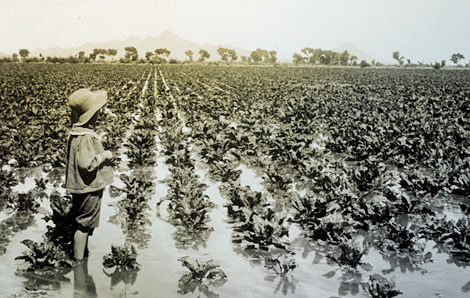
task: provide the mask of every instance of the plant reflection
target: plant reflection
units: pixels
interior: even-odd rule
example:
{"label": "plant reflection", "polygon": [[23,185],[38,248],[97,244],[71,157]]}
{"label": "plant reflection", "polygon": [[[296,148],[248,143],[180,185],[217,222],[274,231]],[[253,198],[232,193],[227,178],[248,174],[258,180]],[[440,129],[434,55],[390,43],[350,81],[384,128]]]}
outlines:
{"label": "plant reflection", "polygon": [[56,292],[60,290],[63,283],[69,283],[71,280],[64,276],[66,275],[71,271],[71,267],[62,267],[58,269],[53,271],[18,271],[14,274],[21,277],[25,279],[23,282],[25,295],[29,297],[29,296],[42,295],[46,295],[50,292]]}
{"label": "plant reflection", "polygon": [[297,281],[294,277],[293,275],[286,276],[274,275],[269,275],[265,277],[266,282],[267,281],[274,282],[278,281],[277,282],[274,292],[275,294],[279,292],[279,290],[281,290],[283,295],[286,295],[290,292],[293,296],[295,293],[296,286]]}
{"label": "plant reflection", "polygon": [[106,276],[111,278],[111,288],[115,287],[117,285],[121,282],[123,282],[126,286],[129,285],[134,285],[136,281],[138,272],[141,269],[130,269],[123,267],[115,267],[114,271],[110,272],[108,272],[109,270],[102,269],[104,270],[103,271]]}
{"label": "plant reflection", "polygon": [[27,211],[17,211],[7,218],[0,222],[0,255],[6,253],[6,248],[10,241],[11,237],[15,234],[26,229],[34,223],[34,216],[33,212]]}
{"label": "plant reflection", "polygon": [[176,226],[177,230],[173,233],[173,238],[175,241],[175,247],[182,249],[186,249],[191,248],[197,250],[201,247],[206,248],[207,246],[207,241],[210,235],[213,230],[212,228],[208,228],[201,230],[197,232],[193,232],[185,226]]}
{"label": "plant reflection", "polygon": [[[111,290],[122,281],[124,284],[124,297],[127,293],[136,294],[139,292],[132,292],[127,286],[132,285],[136,282],[138,272],[141,268],[141,266],[137,261],[137,250],[132,244],[126,243],[121,246],[111,245],[111,252],[103,258],[103,265],[105,268],[103,271],[105,275],[111,278]],[[110,268],[114,268],[114,271],[110,272]]]}

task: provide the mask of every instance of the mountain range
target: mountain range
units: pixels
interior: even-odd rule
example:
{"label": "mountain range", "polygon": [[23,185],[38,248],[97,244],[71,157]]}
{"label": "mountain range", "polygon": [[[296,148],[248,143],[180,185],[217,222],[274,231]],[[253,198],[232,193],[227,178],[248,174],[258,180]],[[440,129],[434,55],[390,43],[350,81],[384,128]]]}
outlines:
{"label": "mountain range", "polygon": [[219,56],[217,52],[218,47],[222,47],[226,48],[235,49],[239,57],[243,55],[248,56],[250,55],[251,51],[226,45],[199,44],[191,41],[186,40],[169,31],[164,31],[163,33],[156,37],[141,38],[134,35],[129,36],[125,41],[116,40],[107,42],[87,43],[75,48],[68,48],[68,49],[56,47],[47,49],[36,49],[31,52],[31,56],[39,56],[41,53],[44,57],[49,56],[60,56],[64,57],[76,55],[79,51],[84,51],[86,56],[96,48],[109,49],[118,49],[117,58],[125,56],[125,47],[130,46],[134,46],[138,51],[139,57],[145,57],[145,53],[149,51],[153,52],[158,48],[165,48],[171,51],[170,57],[181,60],[189,59],[183,52],[189,50],[193,51],[195,60],[199,57],[199,50],[204,49],[208,51],[211,56],[209,60],[218,60]]}
{"label": "mountain range", "polygon": [[353,45],[348,43],[346,43],[337,48],[333,49],[333,51],[342,53],[343,52],[346,50],[352,55],[354,55],[358,58],[358,62],[362,61],[360,60],[365,60],[369,62],[371,62],[373,59],[370,55]]}
{"label": "mountain range", "polygon": [[[129,36],[126,40],[116,40],[105,42],[86,43],[78,47],[70,48],[53,47],[46,49],[37,49],[31,50],[30,56],[40,57],[40,53],[43,57],[52,56],[65,57],[77,55],[79,51],[84,51],[85,55],[89,55],[95,48],[104,49],[118,49],[116,58],[124,57],[125,51],[125,47],[130,46],[134,46],[138,51],[139,57],[145,57],[145,53],[149,51],[153,52],[158,48],[166,48],[171,51],[170,57],[180,60],[185,60],[189,58],[184,54],[186,50],[190,50],[194,53],[193,58],[196,60],[199,56],[199,50],[204,49],[208,51],[211,56],[209,60],[215,61],[220,59],[217,50],[220,47],[234,49],[239,57],[244,56],[250,56],[251,50],[235,47],[228,45],[199,44],[195,42],[184,39],[169,31],[165,31],[156,37],[151,36],[146,38],[141,38],[134,35]],[[358,61],[364,60],[371,61],[372,57],[363,51],[351,44],[345,44],[333,50],[337,52],[342,52],[346,50],[352,55],[358,56]],[[291,62],[290,58],[279,57],[279,62]],[[0,52],[0,57],[9,55]]]}

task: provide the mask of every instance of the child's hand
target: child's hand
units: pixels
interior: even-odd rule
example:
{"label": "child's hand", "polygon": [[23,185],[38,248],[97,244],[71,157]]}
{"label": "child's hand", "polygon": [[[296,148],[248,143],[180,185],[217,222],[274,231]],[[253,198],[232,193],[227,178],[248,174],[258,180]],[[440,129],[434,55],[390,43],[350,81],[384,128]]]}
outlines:
{"label": "child's hand", "polygon": [[107,150],[103,152],[102,155],[103,159],[107,160],[111,160],[113,157],[113,155],[111,151]]}
{"label": "child's hand", "polygon": [[101,141],[106,134],[107,136],[107,132],[103,131],[104,132],[100,132],[98,135],[98,137]]}

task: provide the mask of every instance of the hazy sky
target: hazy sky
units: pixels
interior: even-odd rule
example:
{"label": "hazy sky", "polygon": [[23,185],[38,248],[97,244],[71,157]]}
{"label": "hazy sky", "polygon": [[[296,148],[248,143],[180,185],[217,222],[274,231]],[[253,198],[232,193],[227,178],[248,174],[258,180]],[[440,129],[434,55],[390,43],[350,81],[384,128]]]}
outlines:
{"label": "hazy sky", "polygon": [[399,50],[402,55],[415,61],[431,62],[449,58],[452,53],[459,52],[465,55],[466,61],[470,60],[470,0],[313,0],[241,0],[235,1],[219,0],[49,0],[1,0],[0,21],[0,51],[9,54],[23,48],[75,47],[87,42],[97,42],[118,39],[123,40],[132,34],[142,37],[155,36],[168,29],[183,38],[199,43],[225,44],[252,50],[258,47],[277,50],[279,58],[288,58],[305,47],[333,49],[345,43],[351,43],[380,61],[391,61],[392,51]]}

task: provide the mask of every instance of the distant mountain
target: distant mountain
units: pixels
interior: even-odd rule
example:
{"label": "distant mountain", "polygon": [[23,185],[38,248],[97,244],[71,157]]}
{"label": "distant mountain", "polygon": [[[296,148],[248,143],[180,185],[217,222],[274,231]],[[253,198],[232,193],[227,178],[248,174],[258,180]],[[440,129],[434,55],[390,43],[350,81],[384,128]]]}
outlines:
{"label": "distant mountain", "polygon": [[358,62],[362,61],[360,60],[365,60],[369,62],[371,62],[373,59],[370,55],[353,45],[346,43],[348,44],[344,44],[339,47],[335,49],[333,49],[333,51],[338,52],[344,52],[346,49],[351,55],[355,55],[358,59]]}
{"label": "distant mountain", "polygon": [[[111,48],[118,49],[117,58],[123,57],[125,53],[125,47],[130,46],[136,47],[140,58],[145,57],[145,53],[148,51],[154,52],[156,48],[166,48],[171,51],[170,58],[175,58],[181,60],[189,58],[183,53],[188,50],[192,50],[194,59],[199,57],[198,53],[200,49],[204,49],[208,51],[211,56],[209,60],[219,60],[220,58],[217,52],[218,45],[205,44],[201,45],[197,43],[183,39],[173,33],[165,30],[163,33],[156,37],[148,37],[144,39],[134,35],[129,36],[126,40],[122,41],[116,40],[107,42],[87,43],[79,47],[66,49],[57,47],[46,49],[36,49],[31,52],[31,56],[39,56],[41,53],[44,57],[51,56],[57,56],[66,57],[72,55],[77,55],[77,52],[84,51],[86,56],[96,48],[102,48],[107,49]],[[251,51],[244,49],[221,45],[221,46],[226,48],[235,49],[239,57],[243,55],[249,56]]]}
{"label": "distant mountain", "polygon": [[0,59],[1,57],[5,57],[12,56],[7,54],[6,54],[2,52],[0,52]]}

